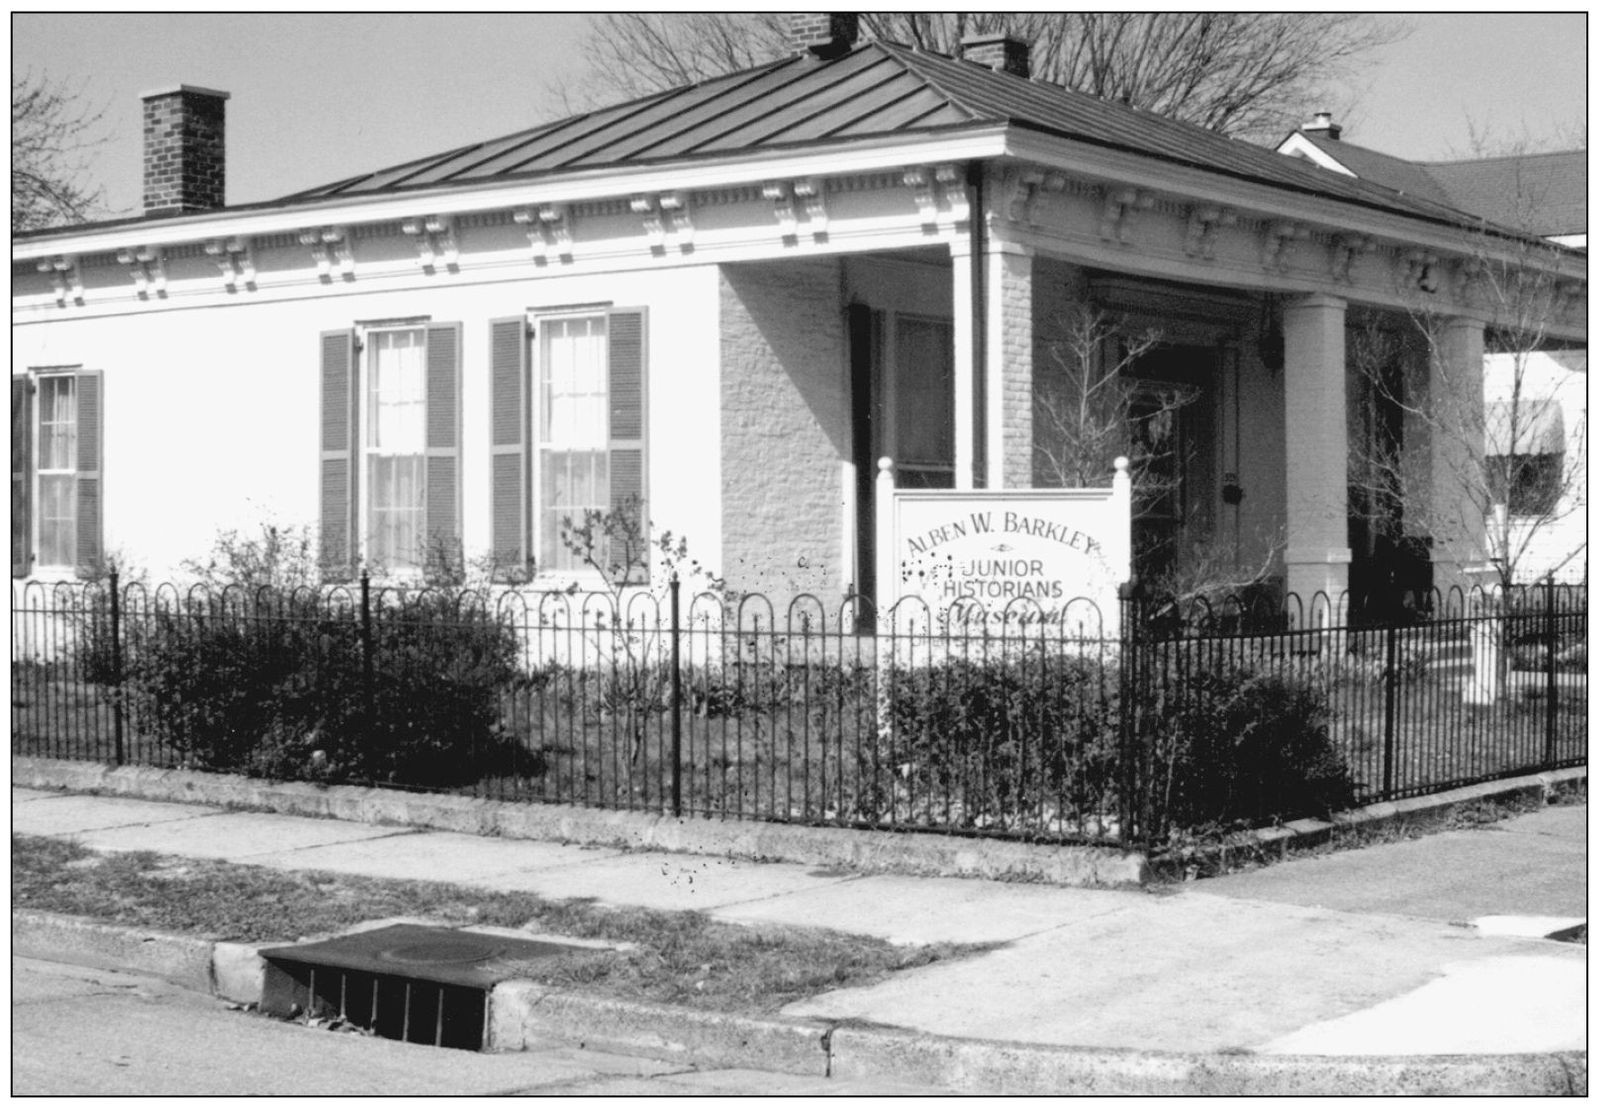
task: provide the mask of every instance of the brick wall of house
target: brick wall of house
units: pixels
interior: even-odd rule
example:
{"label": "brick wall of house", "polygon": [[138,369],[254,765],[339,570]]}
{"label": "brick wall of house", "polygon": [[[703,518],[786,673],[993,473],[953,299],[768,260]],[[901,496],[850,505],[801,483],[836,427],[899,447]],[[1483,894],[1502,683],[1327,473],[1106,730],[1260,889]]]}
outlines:
{"label": "brick wall of house", "polygon": [[1080,267],[1050,258],[1037,257],[1033,269],[1031,314],[1032,328],[1031,354],[1032,462],[1032,486],[1057,486],[1062,484],[1045,449],[1054,449],[1059,437],[1040,401],[1065,390],[1069,379],[1063,367],[1065,359],[1064,344],[1069,334],[1076,309],[1085,301],[1085,277]]}
{"label": "brick wall of house", "polygon": [[723,569],[728,583],[737,590],[810,591],[836,600],[846,585],[845,464],[850,454],[850,425],[840,264],[834,259],[797,262],[729,265],[720,269],[721,437]]}
{"label": "brick wall of house", "polygon": [[1034,310],[1033,293],[1034,258],[1024,254],[1004,253],[1000,255],[1001,319],[1003,486],[1010,489],[1029,488],[1033,483],[1033,377],[1034,343],[1032,320]]}

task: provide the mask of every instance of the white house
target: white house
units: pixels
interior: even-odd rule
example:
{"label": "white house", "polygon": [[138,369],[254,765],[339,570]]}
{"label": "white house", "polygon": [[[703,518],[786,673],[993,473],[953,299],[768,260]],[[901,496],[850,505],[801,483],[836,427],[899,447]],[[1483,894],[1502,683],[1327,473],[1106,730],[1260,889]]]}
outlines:
{"label": "white house", "polygon": [[[409,577],[430,545],[494,559],[509,577],[536,589],[571,583],[578,563],[558,544],[563,519],[632,500],[736,587],[838,596],[875,587],[875,462],[892,457],[901,487],[1018,488],[1044,485],[1041,405],[1065,384],[1055,350],[1083,305],[1155,333],[1158,343],[1132,371],[1145,387],[1182,387],[1191,403],[1153,433],[1173,464],[1160,499],[1139,513],[1140,558],[1167,573],[1211,555],[1267,574],[1300,596],[1344,591],[1354,577],[1347,504],[1348,416],[1363,389],[1345,360],[1347,319],[1400,322],[1417,299],[1446,314],[1440,357],[1480,385],[1491,306],[1470,283],[1472,260],[1525,257],[1525,237],[1445,205],[1029,78],[1023,44],[986,37],[956,59],[855,37],[851,18],[806,18],[801,52],[768,65],[253,205],[222,207],[224,94],[183,86],[147,96],[147,213],[141,218],[21,235],[13,241],[13,578],[72,578],[114,550],[159,575],[208,550],[218,530],[289,521],[315,526],[330,579],[368,570]],[[1459,500],[1439,440],[1411,440],[1403,467],[1450,518],[1433,535],[1430,556],[1439,583],[1480,562],[1482,527]],[[1559,336],[1585,344],[1585,257],[1566,254],[1532,262],[1557,279]]]}

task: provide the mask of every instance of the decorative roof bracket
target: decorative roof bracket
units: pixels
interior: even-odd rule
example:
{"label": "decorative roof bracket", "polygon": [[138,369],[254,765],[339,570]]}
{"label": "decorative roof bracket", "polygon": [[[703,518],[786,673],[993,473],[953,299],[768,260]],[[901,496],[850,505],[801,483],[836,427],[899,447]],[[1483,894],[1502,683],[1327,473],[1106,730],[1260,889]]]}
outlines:
{"label": "decorative roof bracket", "polygon": [[1190,257],[1206,260],[1213,260],[1215,256],[1215,244],[1220,228],[1234,226],[1237,220],[1236,215],[1230,208],[1208,205],[1195,205],[1189,207],[1184,239],[1184,252]]}
{"label": "decorative roof bracket", "polygon": [[116,258],[119,263],[127,266],[138,298],[146,299],[155,294],[165,298],[167,294],[167,280],[161,247],[141,246],[117,250]]}
{"label": "decorative roof bracket", "polygon": [[667,232],[664,246],[669,249],[672,236],[680,252],[690,253],[694,246],[695,232],[691,201],[687,193],[683,191],[674,191],[660,194],[659,205],[665,219]]}
{"label": "decorative roof bracket", "polygon": [[1034,224],[1046,194],[1061,192],[1068,183],[1067,177],[1060,173],[1035,170],[1029,170],[1010,174],[1008,211],[1011,221],[1022,224]]}
{"label": "decorative roof bracket", "polygon": [[926,229],[937,226],[939,218],[939,207],[936,197],[934,180],[928,168],[920,167],[909,167],[902,174],[903,183],[913,191],[914,199],[922,225]]}
{"label": "decorative roof bracket", "polygon": [[633,197],[630,201],[631,210],[641,216],[651,252],[655,255],[666,255],[673,248],[680,252],[691,252],[694,246],[695,233],[689,196],[683,191],[672,191],[660,194]]}
{"label": "decorative roof bracket", "polygon": [[1350,284],[1354,282],[1354,271],[1359,257],[1375,247],[1373,239],[1363,234],[1342,232],[1334,235],[1331,246],[1330,272],[1332,279],[1343,284]]}
{"label": "decorative roof bracket", "polygon": [[348,281],[355,280],[355,263],[347,228],[340,226],[329,226],[304,229],[298,235],[300,243],[309,248],[320,282],[332,282],[334,268]]}
{"label": "decorative roof bracket", "polygon": [[1396,289],[1406,295],[1418,292],[1433,294],[1440,290],[1441,282],[1439,267],[1439,258],[1431,252],[1416,249],[1405,252],[1398,261],[1394,277]]}
{"label": "decorative roof bracket", "polygon": [[810,229],[813,240],[826,241],[829,221],[824,182],[819,179],[801,179],[794,182],[793,191],[803,212],[804,218]]}
{"label": "decorative roof bracket", "polygon": [[402,232],[416,239],[419,262],[425,273],[432,273],[438,266],[455,271],[459,257],[459,247],[455,238],[454,219],[437,215],[406,219],[402,224]]}
{"label": "decorative roof bracket", "polygon": [[1148,208],[1154,199],[1150,191],[1132,187],[1115,187],[1107,190],[1104,196],[1100,224],[1099,235],[1102,240],[1125,245],[1131,242],[1133,221],[1137,211]]}
{"label": "decorative roof bracket", "polygon": [[531,245],[531,250],[537,264],[545,264],[549,258],[555,256],[560,263],[569,263],[572,259],[573,241],[569,205],[546,202],[537,206],[521,208],[514,212],[513,220],[524,228]]}
{"label": "decorative roof bracket", "polygon": [[760,195],[772,204],[784,247],[791,247],[797,243],[799,221],[795,203],[795,198],[791,184],[784,182],[769,182],[762,185]]}
{"label": "decorative roof bracket", "polygon": [[966,224],[970,218],[970,208],[968,199],[966,178],[961,168],[954,165],[948,165],[934,169],[934,177],[939,185],[948,209],[949,220],[956,224]]}
{"label": "decorative roof bracket", "polygon": [[761,196],[771,202],[784,247],[792,247],[798,243],[802,234],[808,232],[811,241],[826,242],[829,223],[826,200],[826,182],[818,178],[806,178],[790,182],[782,181],[767,182],[761,186]]}
{"label": "decorative roof bracket", "polygon": [[205,251],[220,270],[226,291],[235,292],[239,286],[251,288],[255,285],[256,270],[251,247],[251,240],[233,236],[228,238],[211,240],[205,243]]}
{"label": "decorative roof bracket", "polygon": [[1286,221],[1275,221],[1267,224],[1263,233],[1261,252],[1261,265],[1264,270],[1287,274],[1289,270],[1289,257],[1295,241],[1306,236],[1308,231],[1303,227]]}
{"label": "decorative roof bracket", "polygon": [[36,266],[37,271],[48,274],[51,278],[58,306],[66,306],[69,301],[82,305],[84,301],[83,281],[78,255],[61,255],[40,260]]}

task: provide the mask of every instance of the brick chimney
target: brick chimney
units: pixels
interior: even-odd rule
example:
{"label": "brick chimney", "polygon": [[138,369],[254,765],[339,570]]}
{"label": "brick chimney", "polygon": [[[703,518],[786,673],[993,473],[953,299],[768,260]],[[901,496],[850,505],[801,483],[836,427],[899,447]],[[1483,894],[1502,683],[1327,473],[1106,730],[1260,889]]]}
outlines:
{"label": "brick chimney", "polygon": [[859,37],[859,13],[793,13],[787,18],[790,43],[795,50],[823,60],[836,58],[848,53]]}
{"label": "brick chimney", "polygon": [[1030,78],[1030,48],[1028,43],[1016,38],[1000,34],[993,33],[966,37],[962,42],[962,57],[966,60],[1020,78]]}
{"label": "brick chimney", "polygon": [[1308,135],[1318,134],[1332,140],[1339,140],[1342,132],[1341,126],[1333,123],[1331,112],[1318,111],[1311,122],[1302,126],[1300,131]]}
{"label": "brick chimney", "polygon": [[225,200],[225,104],[229,93],[184,84],[143,95],[143,210],[146,217],[164,217],[223,208]]}

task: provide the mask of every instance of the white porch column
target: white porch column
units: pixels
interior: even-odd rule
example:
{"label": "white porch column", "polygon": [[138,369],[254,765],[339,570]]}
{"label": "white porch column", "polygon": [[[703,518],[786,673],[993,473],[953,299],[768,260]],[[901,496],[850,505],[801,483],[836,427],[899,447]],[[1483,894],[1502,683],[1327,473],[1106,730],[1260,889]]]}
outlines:
{"label": "white porch column", "polygon": [[1440,587],[1468,586],[1485,581],[1486,514],[1489,508],[1485,475],[1484,387],[1484,322],[1456,316],[1442,321],[1433,334],[1429,368],[1428,407],[1434,418],[1429,438],[1427,531],[1431,534],[1435,584]]}
{"label": "white porch column", "polygon": [[[1023,247],[1006,244],[987,250],[985,259],[986,307],[986,375],[985,379],[986,485],[990,489],[1029,488],[1033,481],[1033,257]],[[972,485],[973,429],[973,338],[972,259],[965,244],[954,258],[956,485],[961,489]]]}
{"label": "white porch column", "polygon": [[1285,374],[1286,553],[1287,590],[1300,598],[1302,606],[1310,611],[1315,593],[1326,593],[1334,607],[1347,587],[1351,554],[1347,544],[1347,453],[1345,349],[1345,300],[1316,293],[1290,301],[1284,308]]}
{"label": "white porch column", "polygon": [[973,489],[974,429],[974,342],[973,259],[968,240],[953,243],[954,405],[954,485],[957,490]]}

